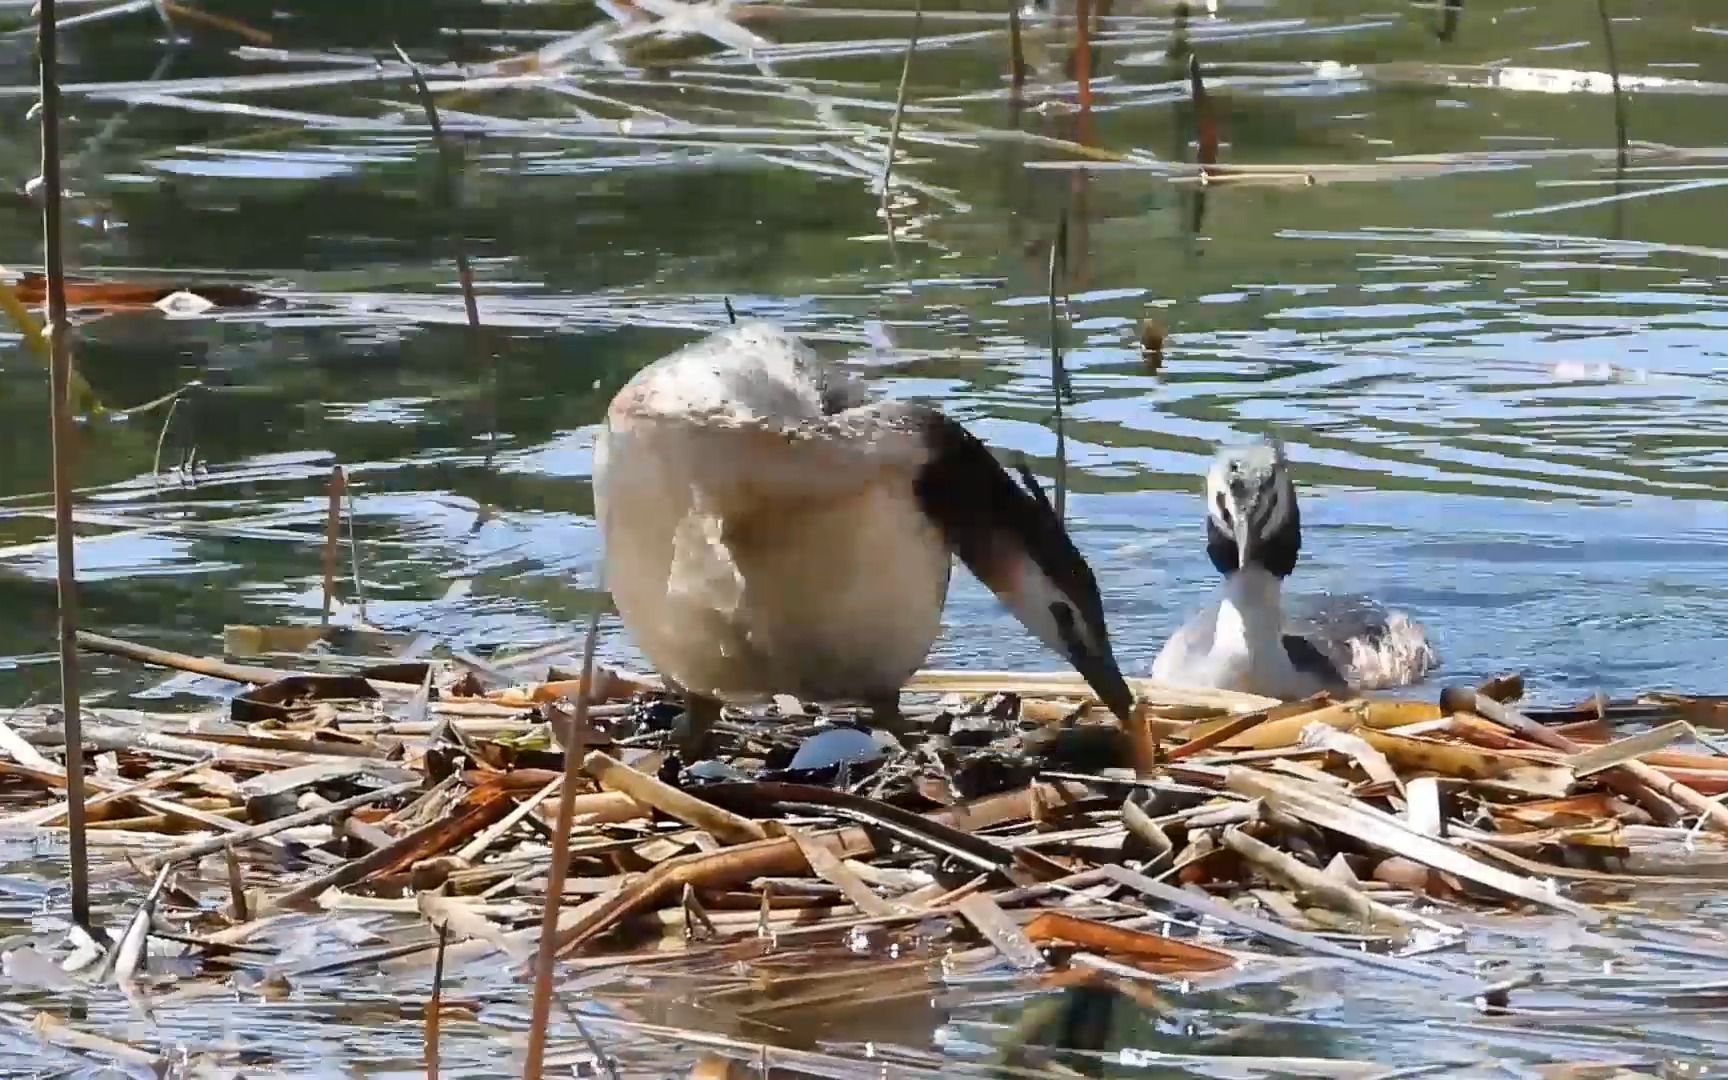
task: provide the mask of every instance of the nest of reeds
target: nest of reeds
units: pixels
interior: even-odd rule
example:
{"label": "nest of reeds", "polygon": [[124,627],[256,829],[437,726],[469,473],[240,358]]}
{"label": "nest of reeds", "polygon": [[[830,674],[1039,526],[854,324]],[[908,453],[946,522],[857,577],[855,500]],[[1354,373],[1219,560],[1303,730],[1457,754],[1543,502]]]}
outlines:
{"label": "nest of reeds", "polygon": [[[1517,679],[1446,691],[1437,701],[1405,696],[1278,703],[1227,693],[1179,693],[1148,683],[1128,731],[1064,675],[922,673],[908,689],[914,732],[902,747],[864,730],[859,715],[784,698],[725,713],[713,759],[679,762],[669,737],[683,705],[651,679],[599,667],[582,710],[583,681],[542,665],[536,678],[512,680],[522,665],[476,661],[350,662],[345,671],[298,671],[187,657],[84,634],[84,647],[246,684],[220,710],[178,715],[96,709],[85,724],[90,845],[128,853],[99,872],[151,883],[132,924],[54,961],[70,978],[115,982],[144,999],[190,977],[253,987],[306,974],[437,959],[441,971],[494,957],[524,971],[539,946],[554,826],[572,755],[568,872],[554,940],[559,957],[664,966],[670,953],[735,976],[703,1008],[756,1025],[753,1040],[696,1025],[677,1029],[683,1044],[738,1061],[772,1050],[786,1075],[806,1075],[805,1049],[771,1035],[777,1017],[925,999],[955,972],[985,972],[1138,1009],[1314,958],[1394,976],[1496,1010],[1523,981],[1492,982],[1426,955],[1461,941],[1482,913],[1544,913],[1595,926],[1637,884],[1721,879],[1728,870],[1728,761],[1693,725],[1728,713],[1725,701],[1664,695],[1519,712]],[[63,828],[66,778],[52,715],[41,710],[0,729],[8,831]],[[318,961],[273,962],[269,915],[293,910],[396,912],[402,931],[388,947]],[[1004,1053],[1023,1065],[1045,1053],[1088,1054],[1086,1024],[1033,1009]],[[175,973],[157,970],[162,949],[182,954]],[[612,1015],[597,1026],[653,1028]]]}

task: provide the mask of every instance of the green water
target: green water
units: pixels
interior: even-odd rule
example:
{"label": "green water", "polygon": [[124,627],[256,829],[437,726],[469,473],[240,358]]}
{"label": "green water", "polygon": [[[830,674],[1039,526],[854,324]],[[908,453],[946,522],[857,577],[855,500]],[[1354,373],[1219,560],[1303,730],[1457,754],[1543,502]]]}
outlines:
{"label": "green water", "polygon": [[[1629,152],[1616,164],[1616,103],[1598,8],[1581,0],[1467,1],[1448,32],[1440,4],[1281,0],[1196,6],[1183,37],[1203,62],[1227,165],[1283,166],[1286,182],[1193,184],[1193,115],[1166,5],[1111,7],[1092,58],[1094,114],[1082,125],[1062,69],[1069,24],[1027,12],[1027,91],[1012,103],[1001,8],[928,4],[896,166],[890,244],[876,192],[912,9],[749,9],[753,54],[697,37],[608,44],[605,15],[584,3],[208,4],[273,37],[268,48],[195,23],[170,36],[148,9],[66,31],[69,263],[80,274],[258,286],[269,303],[173,321],[151,310],[82,316],[77,361],[103,403],[126,408],[198,379],[158,446],[163,414],[89,424],[79,467],[84,624],[198,653],[218,650],[222,625],[317,619],[326,475],[338,463],[354,479],[370,621],[476,651],[574,633],[596,568],[588,447],[608,396],[640,365],[726,321],[722,305],[781,320],[874,375],[882,393],[931,399],[1052,473],[1045,271],[1058,215],[1070,215],[1069,442],[1075,534],[1100,575],[1122,660],[1137,670],[1214,582],[1202,549],[1197,479],[1218,440],[1275,433],[1296,463],[1308,543],[1294,590],[1367,594],[1424,622],[1452,680],[1520,668],[1543,700],[1663,688],[1723,692],[1728,492],[1727,180],[1728,13],[1701,1],[1608,2]],[[8,336],[1,354],[0,687],[7,701],[52,690],[53,573],[44,370]],[[0,206],[0,259],[16,269],[40,264],[40,223],[22,188],[37,168],[28,38],[1,39],[3,168],[14,195]],[[1056,666],[970,578],[959,576],[933,665]],[[416,1067],[412,1030],[381,1036],[377,1055],[353,1057],[304,1038],[326,1019],[307,1003],[270,1009],[290,1069],[316,1058],[365,1075]],[[426,64],[460,153],[461,214],[441,204],[437,154],[390,42]],[[1398,987],[1364,1007],[1344,984],[1311,1018],[1376,1024],[1403,1016]],[[470,341],[452,266],[453,222],[474,262],[486,337]],[[1399,1061],[1437,1060],[1460,1046],[1454,1036],[1410,1028]],[[96,688],[135,692],[160,677],[91,657]],[[1136,344],[1145,317],[1169,329],[1163,368],[1149,371]],[[540,48],[546,63],[528,77],[488,66]],[[217,1038],[197,1013],[169,1024],[175,1039]],[[188,703],[211,689],[176,679],[153,696]],[[602,656],[641,663],[608,621]],[[709,9],[691,25],[740,41]],[[1335,1052],[1372,1057],[1374,1044],[1350,1036]],[[1519,1040],[1481,1035],[1477,1048],[1500,1055]],[[1687,1039],[1645,1031],[1659,1049]]]}

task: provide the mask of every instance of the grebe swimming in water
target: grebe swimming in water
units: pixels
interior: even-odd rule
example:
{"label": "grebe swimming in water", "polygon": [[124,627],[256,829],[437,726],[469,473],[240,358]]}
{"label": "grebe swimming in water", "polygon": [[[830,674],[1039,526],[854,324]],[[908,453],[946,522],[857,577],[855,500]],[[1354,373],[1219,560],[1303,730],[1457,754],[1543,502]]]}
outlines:
{"label": "grebe swimming in water", "polygon": [[1219,598],[1190,617],[1162,648],[1152,664],[1152,677],[1172,685],[1225,689],[1290,700],[1314,694],[1400,685],[1418,680],[1438,662],[1421,626],[1400,612],[1383,612],[1370,603],[1336,604],[1318,620],[1314,633],[1306,636],[1288,633],[1282,595],[1283,582],[1295,569],[1301,544],[1299,507],[1282,446],[1274,441],[1219,450],[1205,478],[1207,554],[1224,579]]}

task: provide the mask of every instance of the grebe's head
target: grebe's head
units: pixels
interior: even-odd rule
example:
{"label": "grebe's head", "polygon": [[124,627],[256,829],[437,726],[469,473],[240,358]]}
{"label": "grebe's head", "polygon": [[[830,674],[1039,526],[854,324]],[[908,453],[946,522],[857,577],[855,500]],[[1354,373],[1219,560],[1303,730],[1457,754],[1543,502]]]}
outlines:
{"label": "grebe's head", "polygon": [[1101,702],[1127,724],[1134,697],[1114,657],[1100,591],[1092,570],[1029,469],[1020,466],[1018,483],[982,442],[953,420],[932,411],[926,429],[931,458],[914,483],[915,494],[924,513],[936,524],[963,562],[1042,643],[1067,660],[1095,691]]}
{"label": "grebe's head", "polygon": [[1300,520],[1296,494],[1281,442],[1267,441],[1221,449],[1215,457],[1206,477],[1208,554],[1217,569],[1227,576],[1246,566],[1257,565],[1281,579],[1293,571],[1300,548]]}

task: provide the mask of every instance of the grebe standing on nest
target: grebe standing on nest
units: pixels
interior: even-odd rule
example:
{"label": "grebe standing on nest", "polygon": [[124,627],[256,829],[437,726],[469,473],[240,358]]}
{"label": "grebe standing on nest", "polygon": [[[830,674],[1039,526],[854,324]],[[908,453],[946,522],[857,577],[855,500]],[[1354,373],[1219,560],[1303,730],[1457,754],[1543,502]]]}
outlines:
{"label": "grebe standing on nest", "polygon": [[1133,696],[1114,658],[1094,575],[1029,472],[1017,482],[974,435],[934,407],[871,399],[861,384],[770,323],[750,322],[730,327],[646,366],[614,396],[594,450],[595,508],[603,539],[608,582],[623,624],[651,663],[687,696],[687,749],[698,749],[723,700],[753,700],[783,692],[814,701],[856,700],[872,705],[877,723],[898,729],[898,691],[924,661],[941,625],[952,560],[956,555],[1038,639],[1070,663],[1110,709],[1126,722]]}

